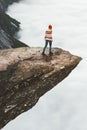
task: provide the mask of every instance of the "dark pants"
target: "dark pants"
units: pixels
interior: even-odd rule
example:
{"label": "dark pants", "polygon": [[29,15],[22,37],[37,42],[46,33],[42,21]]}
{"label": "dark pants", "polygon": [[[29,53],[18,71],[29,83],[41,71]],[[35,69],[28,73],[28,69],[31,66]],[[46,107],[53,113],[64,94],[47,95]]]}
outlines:
{"label": "dark pants", "polygon": [[43,49],[43,53],[44,53],[46,48],[49,42],[49,53],[51,53],[52,41],[48,40],[46,40],[45,43],[45,45]]}

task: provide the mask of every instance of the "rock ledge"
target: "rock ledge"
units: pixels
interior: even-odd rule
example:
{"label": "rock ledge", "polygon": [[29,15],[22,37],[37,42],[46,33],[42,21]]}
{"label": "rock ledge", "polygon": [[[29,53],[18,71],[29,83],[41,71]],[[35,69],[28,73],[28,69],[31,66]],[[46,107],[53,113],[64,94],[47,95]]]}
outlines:
{"label": "rock ledge", "polygon": [[33,107],[37,102],[41,96],[54,87],[66,77],[67,77],[70,72],[77,66],[81,59],[80,57],[71,54],[67,51],[63,50],[59,48],[54,48],[52,49],[53,53],[53,55],[48,55],[48,49],[45,56],[41,55],[42,49],[43,48],[34,48],[25,47],[21,48],[4,50],[0,51],[0,128],[4,127],[7,123],[25,111],[26,111]]}

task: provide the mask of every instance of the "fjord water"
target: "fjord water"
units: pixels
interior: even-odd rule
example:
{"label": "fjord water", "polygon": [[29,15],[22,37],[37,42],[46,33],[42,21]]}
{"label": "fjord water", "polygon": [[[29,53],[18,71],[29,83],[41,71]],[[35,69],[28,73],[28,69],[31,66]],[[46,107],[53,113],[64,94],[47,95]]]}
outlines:
{"label": "fjord water", "polygon": [[18,34],[20,40],[24,42],[30,46],[39,46],[43,47],[44,45],[44,34],[46,27],[47,29],[48,24],[52,24],[53,26],[53,47],[59,47],[69,51],[73,54],[80,56],[83,58],[79,65],[76,67],[70,75],[54,88],[43,96],[39,101],[32,109],[27,112],[24,113],[19,116],[14,120],[10,122],[7,126],[2,129],[5,130],[19,130],[17,129],[26,130],[87,130],[87,0],[32,0],[23,0],[19,2],[21,3],[15,3],[9,7],[7,12],[8,14],[21,22],[21,29],[19,33]]}

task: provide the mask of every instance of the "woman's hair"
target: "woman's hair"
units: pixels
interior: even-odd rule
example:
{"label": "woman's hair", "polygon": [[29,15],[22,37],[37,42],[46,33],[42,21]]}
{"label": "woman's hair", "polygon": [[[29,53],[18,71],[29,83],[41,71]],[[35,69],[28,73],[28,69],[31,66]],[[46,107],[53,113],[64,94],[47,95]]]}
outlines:
{"label": "woman's hair", "polygon": [[52,25],[48,25],[48,28],[51,29],[52,29]]}

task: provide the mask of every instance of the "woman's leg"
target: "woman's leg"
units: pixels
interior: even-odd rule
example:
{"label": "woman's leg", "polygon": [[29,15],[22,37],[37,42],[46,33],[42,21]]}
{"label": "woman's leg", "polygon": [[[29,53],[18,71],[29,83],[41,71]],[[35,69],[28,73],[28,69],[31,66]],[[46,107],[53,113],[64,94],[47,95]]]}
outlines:
{"label": "woman's leg", "polygon": [[52,46],[52,41],[49,41],[49,53],[53,53],[51,52]]}
{"label": "woman's leg", "polygon": [[42,54],[46,53],[45,52],[45,50],[48,44],[48,40],[45,41],[45,46],[44,46]]}

